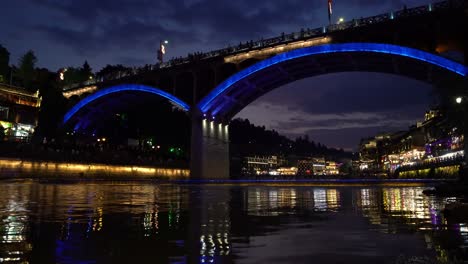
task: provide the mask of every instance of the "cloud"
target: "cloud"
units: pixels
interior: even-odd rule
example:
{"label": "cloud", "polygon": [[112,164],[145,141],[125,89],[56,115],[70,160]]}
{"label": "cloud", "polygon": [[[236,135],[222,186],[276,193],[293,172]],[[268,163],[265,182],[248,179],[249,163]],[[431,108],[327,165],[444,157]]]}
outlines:
{"label": "cloud", "polygon": [[[32,40],[31,48],[36,48],[35,41],[50,43],[48,47],[60,45],[69,49],[73,54],[68,54],[68,58],[75,56],[100,57],[95,59],[99,67],[109,63],[122,63],[118,58],[108,61],[115,53],[130,53],[137,50],[141,57],[149,57],[154,54],[160,39],[171,39],[169,56],[184,56],[191,52],[217,49],[247,41],[276,36],[284,32],[298,31],[302,28],[314,28],[327,24],[326,1],[309,1],[293,0],[289,1],[247,0],[230,1],[226,0],[92,0],[17,0],[5,2],[3,6],[5,23],[0,23],[0,34],[10,35],[21,27],[23,39],[34,32],[41,34],[43,39],[36,38]],[[335,2],[335,15],[350,18],[373,15],[403,7],[402,0],[373,1],[366,0]],[[405,3],[409,6],[426,3],[422,0],[406,0]],[[10,26],[11,21],[18,21],[17,25]],[[68,64],[65,57],[61,64]],[[52,59],[46,58],[50,64]],[[45,50],[47,45],[41,45]]]}
{"label": "cloud", "polygon": [[345,72],[318,76],[297,81],[290,83],[263,96],[259,100],[271,103],[275,105],[287,105],[291,109],[301,109],[310,114],[329,113],[370,112],[374,112],[393,111],[405,108],[418,107],[422,105],[427,106],[433,97],[432,92],[432,86],[426,83],[395,75],[378,73],[356,72]]}
{"label": "cloud", "polygon": [[351,149],[356,149],[361,138],[369,137],[381,132],[394,132],[408,129],[409,126],[421,120],[424,107],[420,107],[418,115],[413,118],[413,113],[406,110],[399,111],[379,112],[356,112],[342,113],[312,114],[297,109],[293,110],[286,106],[282,105],[276,105],[266,102],[261,101],[253,104],[237,115],[237,117],[249,119],[253,123],[259,125],[265,125],[267,128],[276,130],[280,133],[293,138],[305,135],[309,135],[311,139],[333,147]]}
{"label": "cloud", "polygon": [[[397,112],[359,112],[339,113],[313,114],[297,109],[292,109],[283,105],[274,105],[270,103],[262,101],[252,105],[245,111],[240,113],[237,117],[248,118],[254,123],[259,124],[266,124],[271,128],[287,134],[304,134],[308,131],[317,130],[338,130],[356,128],[382,127],[393,128],[398,128],[407,127],[421,118],[402,117],[402,114]],[[256,115],[249,115],[250,111]]]}

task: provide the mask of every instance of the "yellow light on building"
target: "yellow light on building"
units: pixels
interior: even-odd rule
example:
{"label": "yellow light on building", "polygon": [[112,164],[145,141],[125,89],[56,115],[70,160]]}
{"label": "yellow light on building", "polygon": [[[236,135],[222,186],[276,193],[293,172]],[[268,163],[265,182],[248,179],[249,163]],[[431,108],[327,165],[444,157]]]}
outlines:
{"label": "yellow light on building", "polygon": [[296,49],[301,48],[324,44],[332,42],[330,37],[317,37],[319,38],[314,38],[306,40],[302,40],[293,42],[286,44],[280,44],[272,47],[262,48],[264,49],[253,50],[246,52],[230,56],[225,57],[224,60],[225,63],[238,63],[250,58],[265,58],[277,54]]}

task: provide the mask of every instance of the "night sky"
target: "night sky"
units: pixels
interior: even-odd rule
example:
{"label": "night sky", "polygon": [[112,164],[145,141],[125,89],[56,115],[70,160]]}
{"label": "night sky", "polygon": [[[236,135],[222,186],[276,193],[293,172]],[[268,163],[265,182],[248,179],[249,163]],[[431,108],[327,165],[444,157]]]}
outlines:
{"label": "night sky", "polygon": [[[188,52],[207,51],[247,41],[276,36],[306,28],[316,28],[327,24],[327,0],[296,0],[280,1],[254,0],[36,0],[15,0],[2,2],[0,21],[0,43],[11,52],[11,64],[17,64],[19,57],[30,49],[34,50],[38,58],[38,65],[54,71],[64,66],[81,66],[86,59],[95,71],[108,64],[122,64],[130,66],[156,63],[156,52],[160,40],[169,39],[166,57],[186,56]],[[372,73],[342,73],[325,75],[295,82],[271,92],[245,108],[238,116],[250,119],[253,123],[271,128],[290,136],[308,134],[310,138],[333,147],[341,147],[355,150],[360,138],[373,135],[378,132],[402,130],[421,119],[433,100],[431,85],[397,76]],[[346,20],[375,15],[403,8],[427,4],[430,0],[334,0],[334,22],[341,16]]]}

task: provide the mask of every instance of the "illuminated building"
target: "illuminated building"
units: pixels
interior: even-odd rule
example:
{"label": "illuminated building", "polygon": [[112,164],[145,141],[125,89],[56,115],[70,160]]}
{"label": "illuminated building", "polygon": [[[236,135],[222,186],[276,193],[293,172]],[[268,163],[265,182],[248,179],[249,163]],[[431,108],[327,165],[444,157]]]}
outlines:
{"label": "illuminated building", "polygon": [[304,159],[302,160],[298,160],[297,165],[298,170],[297,171],[297,175],[304,176],[312,175],[313,173],[313,160],[311,159]]}
{"label": "illuminated building", "polygon": [[435,109],[432,109],[430,110],[425,113],[425,116],[424,121],[426,122],[434,119],[435,118],[440,116],[440,111]]}
{"label": "illuminated building", "polygon": [[399,132],[385,136],[379,136],[361,141],[359,168],[362,171],[367,171],[375,173],[386,173],[392,175],[396,173],[409,177],[420,177],[424,175],[435,174],[444,174],[453,175],[456,170],[456,165],[460,163],[464,155],[463,147],[464,137],[458,133],[457,128],[450,127],[438,110],[430,110],[425,113],[424,120],[410,127],[408,131]]}
{"label": "illuminated building", "polygon": [[266,175],[270,173],[270,171],[276,170],[279,167],[286,164],[286,160],[281,158],[277,156],[257,156],[253,157],[245,157],[244,164],[243,173],[247,175]]}
{"label": "illuminated building", "polygon": [[281,167],[276,170],[278,173],[278,175],[291,176],[295,176],[297,174],[298,168],[296,167]]}
{"label": "illuminated building", "polygon": [[25,90],[21,88],[0,84],[0,129],[4,129],[4,134],[8,137],[12,137],[18,139],[28,138],[34,132],[34,128],[37,126],[39,109],[41,103],[41,99],[39,96],[38,91],[34,93]]}
{"label": "illuminated building", "polygon": [[339,173],[339,166],[336,162],[332,161],[327,161],[325,167],[325,174],[328,175],[338,175]]}
{"label": "illuminated building", "polygon": [[313,175],[325,175],[325,169],[326,165],[325,158],[321,157],[323,158],[314,158],[312,159],[313,163]]}
{"label": "illuminated building", "polygon": [[326,158],[320,157],[320,158],[316,157],[314,158],[302,159],[297,162],[297,175],[303,176],[307,176],[316,175],[314,176],[323,175],[335,175],[339,174],[339,166],[337,162],[333,161],[328,161],[324,159]]}
{"label": "illuminated building", "polygon": [[361,171],[374,169],[377,165],[377,141],[373,138],[369,138],[365,139],[361,139],[361,141],[359,147],[359,168]]}

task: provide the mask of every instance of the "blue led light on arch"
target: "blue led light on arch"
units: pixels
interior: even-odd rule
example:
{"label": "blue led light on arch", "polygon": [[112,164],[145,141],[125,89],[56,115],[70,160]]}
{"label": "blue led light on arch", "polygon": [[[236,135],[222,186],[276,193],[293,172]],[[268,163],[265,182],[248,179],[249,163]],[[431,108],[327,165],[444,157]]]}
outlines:
{"label": "blue led light on arch", "polygon": [[74,115],[82,108],[95,100],[110,94],[115,93],[126,91],[137,91],[149,93],[158,95],[167,99],[181,108],[186,111],[190,111],[190,106],[181,100],[174,96],[166,92],[156,88],[148,86],[135,84],[126,84],[124,85],[120,85],[100,90],[88,96],[80,101],[72,108],[65,114],[63,121],[64,124]]}
{"label": "blue led light on arch", "polygon": [[207,113],[213,106],[214,101],[232,86],[252,74],[282,62],[308,56],[331,53],[354,52],[364,52],[388,54],[412,58],[421,61],[441,67],[462,76],[466,76],[468,72],[468,68],[462,64],[450,60],[424,51],[396,45],[372,43],[348,43],[344,44],[330,44],[303,48],[294,50],[280,54],[268,59],[259,62],[235,74],[220,84],[210,93],[199,102],[198,106],[203,113]]}

